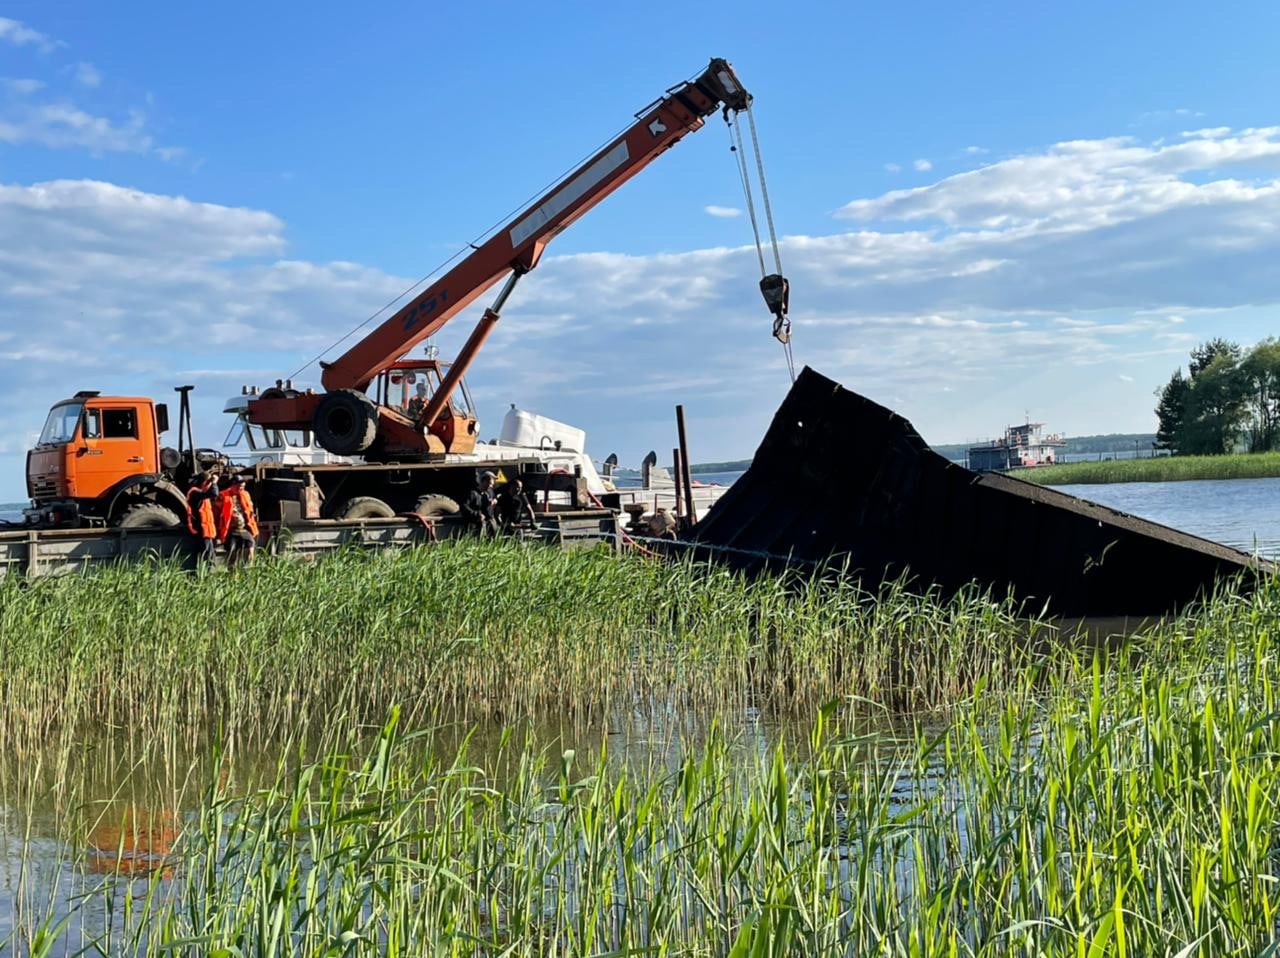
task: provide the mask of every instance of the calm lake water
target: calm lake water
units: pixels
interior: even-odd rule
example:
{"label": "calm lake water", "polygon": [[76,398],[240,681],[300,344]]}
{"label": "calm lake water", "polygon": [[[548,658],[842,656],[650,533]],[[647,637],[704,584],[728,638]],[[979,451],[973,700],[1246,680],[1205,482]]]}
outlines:
{"label": "calm lake water", "polygon": [[1180,481],[1161,483],[1123,483],[1056,486],[1058,490],[1249,552],[1256,552],[1268,556],[1280,556],[1280,478]]}

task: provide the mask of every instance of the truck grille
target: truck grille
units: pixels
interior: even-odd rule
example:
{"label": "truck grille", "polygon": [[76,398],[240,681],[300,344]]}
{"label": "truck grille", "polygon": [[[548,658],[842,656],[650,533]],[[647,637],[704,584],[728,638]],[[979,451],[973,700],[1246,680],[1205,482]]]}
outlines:
{"label": "truck grille", "polygon": [[51,477],[33,477],[31,480],[31,494],[33,499],[39,501],[39,500],[55,498],[58,493],[56,479]]}

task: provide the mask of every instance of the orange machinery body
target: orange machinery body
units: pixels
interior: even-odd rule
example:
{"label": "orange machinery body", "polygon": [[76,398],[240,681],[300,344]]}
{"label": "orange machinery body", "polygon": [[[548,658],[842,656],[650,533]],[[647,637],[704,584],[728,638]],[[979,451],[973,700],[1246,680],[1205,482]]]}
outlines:
{"label": "orange machinery body", "polygon": [[[468,396],[464,406],[450,399],[435,418],[429,430],[423,430],[420,423],[411,413],[409,403],[416,391],[412,388],[420,381],[426,383],[428,397],[434,396],[440,389],[451,365],[434,359],[394,361],[379,373],[375,381],[379,419],[379,453],[389,458],[420,458],[472,452],[477,442],[478,422]],[[274,390],[251,402],[254,421],[275,428],[294,428],[289,423],[312,423],[322,396],[309,390],[301,392]]]}
{"label": "orange machinery body", "polygon": [[[454,362],[454,370],[441,386],[427,423],[418,424],[378,401],[360,413],[370,420],[366,435],[377,435],[367,446],[371,455],[392,457],[471,451],[475,443],[476,422],[451,410],[452,392],[498,319],[498,311],[517,277],[535,268],[548,242],[686,135],[704,125],[704,119],[718,110],[745,110],[752,100],[727,61],[716,58],[698,77],[678,85],[640,112],[629,128],[476,248],[455,267],[412,299],[332,364],[323,364],[322,381],[326,394],[298,393],[270,390],[249,403],[248,419],[265,426],[287,429],[312,428],[318,414],[324,418],[326,398],[336,392],[352,393],[344,402],[350,407],[378,376],[419,343],[424,341],[501,279],[509,279],[497,303],[487,310]],[[337,453],[365,453],[355,442],[343,448],[325,447]]]}
{"label": "orange machinery body", "polygon": [[147,397],[78,397],[54,405],[49,416],[51,424],[56,418],[66,426],[52,436],[53,441],[39,443],[27,454],[27,484],[29,497],[38,504],[59,500],[97,501],[109,496],[123,484],[142,474],[160,474],[159,440],[154,402]]}

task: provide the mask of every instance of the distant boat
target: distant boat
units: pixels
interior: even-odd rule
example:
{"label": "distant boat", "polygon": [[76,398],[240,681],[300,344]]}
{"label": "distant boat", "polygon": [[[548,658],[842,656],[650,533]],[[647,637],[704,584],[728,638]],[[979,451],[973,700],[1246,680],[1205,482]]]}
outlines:
{"label": "distant boat", "polygon": [[978,472],[1005,471],[1013,469],[1051,465],[1057,462],[1057,450],[1065,446],[1065,438],[1060,434],[1042,434],[1044,423],[1029,422],[1019,425],[1011,425],[1006,428],[1002,438],[971,447],[968,451],[968,468]]}

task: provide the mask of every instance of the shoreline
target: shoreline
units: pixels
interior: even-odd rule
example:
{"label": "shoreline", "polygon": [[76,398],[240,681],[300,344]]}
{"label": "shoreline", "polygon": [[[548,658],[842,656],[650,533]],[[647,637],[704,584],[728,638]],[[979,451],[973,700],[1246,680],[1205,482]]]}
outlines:
{"label": "shoreline", "polygon": [[1280,452],[1238,453],[1215,456],[1166,456],[1151,458],[1068,463],[1015,470],[1007,474],[1041,485],[1102,484],[1132,482],[1162,482],[1270,478],[1280,477]]}

